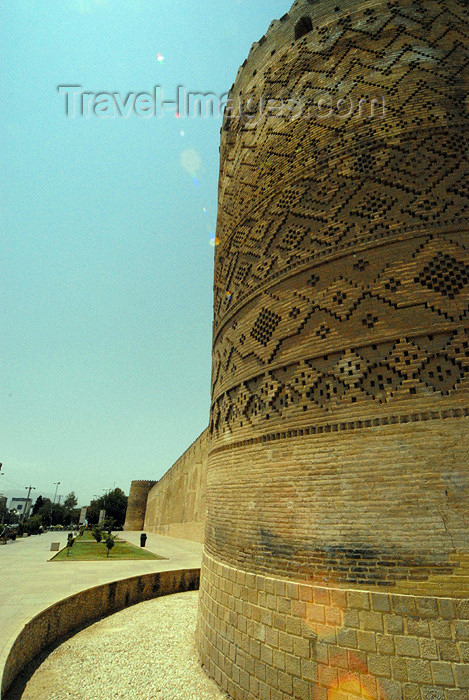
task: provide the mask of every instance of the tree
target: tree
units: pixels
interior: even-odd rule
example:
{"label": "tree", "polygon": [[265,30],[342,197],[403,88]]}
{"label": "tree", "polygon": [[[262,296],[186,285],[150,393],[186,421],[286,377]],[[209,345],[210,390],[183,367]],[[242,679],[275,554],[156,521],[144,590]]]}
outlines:
{"label": "tree", "polygon": [[6,500],[0,500],[0,522],[3,523],[8,516],[8,510],[6,506]]}
{"label": "tree", "polygon": [[71,511],[76,507],[78,502],[74,492],[72,490],[67,496],[64,501],[63,505],[66,510]]}
{"label": "tree", "polygon": [[98,523],[100,507],[97,499],[93,499],[88,507],[87,512],[87,520],[90,525]]}
{"label": "tree", "polygon": [[60,504],[56,503],[51,505],[51,519],[52,517],[51,525],[64,525],[64,507]]}
{"label": "tree", "polygon": [[110,535],[115,527],[115,522],[114,518],[106,518],[102,524],[103,530],[107,531]]}
{"label": "tree", "polygon": [[80,510],[76,508],[77,502],[78,502],[74,492],[72,490],[66,497],[63,504],[63,524],[67,526],[71,524],[77,524],[79,519]]}
{"label": "tree", "polygon": [[37,514],[27,519],[24,523],[24,531],[28,532],[31,535],[40,533],[42,529],[42,519],[41,515]]}
{"label": "tree", "polygon": [[127,502],[128,498],[120,488],[115,488],[115,489],[106,493],[103,498],[103,503],[101,507],[105,509],[107,518],[115,520],[115,527],[122,527],[125,521],[125,517],[127,506]]}
{"label": "tree", "polygon": [[[52,509],[52,501],[48,498],[43,498],[41,495],[37,500],[35,505],[33,509],[33,514],[37,514],[41,515],[44,523],[49,525]],[[40,504],[35,513],[34,511],[40,497],[41,499]]]}
{"label": "tree", "polygon": [[111,549],[114,547],[115,541],[115,536],[112,535],[108,533],[105,539],[105,544],[107,548],[107,557],[109,557]]}
{"label": "tree", "polygon": [[73,522],[78,522],[79,514],[79,510],[75,509],[77,502],[74,492],[71,492],[66,498],[63,504],[54,503],[49,499],[39,495],[32,510],[32,515],[40,515],[45,526],[58,525],[69,525]]}
{"label": "tree", "polygon": [[37,514],[38,512],[42,507],[44,503],[44,499],[43,499],[42,495],[39,495],[33,507],[31,515],[33,516]]}
{"label": "tree", "polygon": [[92,528],[91,534],[96,541],[97,543],[101,542],[103,534],[102,526],[96,525]]}
{"label": "tree", "polygon": [[127,497],[120,488],[115,488],[99,498],[91,501],[87,514],[88,523],[93,524],[98,522],[100,510],[104,509],[106,512],[106,518],[109,520],[113,519],[116,527],[122,527],[125,521],[125,516],[127,505]]}

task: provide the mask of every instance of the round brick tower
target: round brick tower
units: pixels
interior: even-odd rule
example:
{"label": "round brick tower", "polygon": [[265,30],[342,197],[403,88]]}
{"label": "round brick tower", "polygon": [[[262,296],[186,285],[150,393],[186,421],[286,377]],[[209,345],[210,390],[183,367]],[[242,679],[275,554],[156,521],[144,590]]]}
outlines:
{"label": "round brick tower", "polygon": [[[405,683],[418,691],[438,685],[430,659],[417,650],[400,652],[392,634],[408,633],[407,619],[440,619],[445,616],[438,596],[452,599],[454,618],[465,615],[461,600],[467,594],[469,539],[467,444],[469,406],[468,255],[467,91],[469,75],[467,3],[456,0],[333,0],[299,0],[252,48],[232,88],[222,130],[215,282],[212,394],[208,480],[208,507],[198,634],[202,662],[233,698],[328,698],[343,691],[344,673],[352,677],[350,697],[392,693],[401,699]],[[435,644],[436,663],[448,663],[447,688],[464,684],[463,656],[442,657]],[[379,646],[382,636],[389,637],[387,651]],[[404,663],[395,671],[390,654]],[[394,630],[386,618],[399,619]],[[341,646],[339,634],[350,634]]]}
{"label": "round brick tower", "polygon": [[124,530],[137,531],[143,530],[144,526],[148,495],[150,491],[157,482],[148,480],[134,480],[131,484],[126,513],[125,523],[123,527]]}

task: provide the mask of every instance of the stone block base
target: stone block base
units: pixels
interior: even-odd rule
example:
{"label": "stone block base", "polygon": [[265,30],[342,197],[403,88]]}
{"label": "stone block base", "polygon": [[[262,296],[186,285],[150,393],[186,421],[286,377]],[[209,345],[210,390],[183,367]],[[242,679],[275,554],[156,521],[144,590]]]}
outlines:
{"label": "stone block base", "polygon": [[469,600],[465,598],[415,595],[369,589],[350,589],[290,581],[247,572],[228,566],[206,555],[203,562],[197,640],[201,661],[215,681],[236,700],[260,699],[265,700],[352,700],[357,697],[374,700],[469,700]]}

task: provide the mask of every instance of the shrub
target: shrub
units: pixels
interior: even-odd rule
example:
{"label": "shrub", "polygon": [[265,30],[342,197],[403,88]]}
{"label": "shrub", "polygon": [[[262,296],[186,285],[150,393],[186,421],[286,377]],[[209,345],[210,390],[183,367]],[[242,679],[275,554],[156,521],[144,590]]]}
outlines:
{"label": "shrub", "polygon": [[100,541],[101,543],[103,530],[102,530],[101,526],[95,525],[97,526],[94,526],[91,532],[91,533],[93,537],[99,544]]}
{"label": "shrub", "polygon": [[104,529],[109,533],[107,534],[111,534],[115,524],[115,519],[111,517],[110,518],[106,518],[102,525]]}
{"label": "shrub", "polygon": [[42,519],[40,515],[34,515],[27,519],[24,523],[23,527],[25,532],[26,532],[30,535],[39,534],[42,529]]}
{"label": "shrub", "polygon": [[108,558],[110,554],[110,550],[114,547],[115,541],[115,536],[108,534],[105,539],[105,544],[107,548],[107,556]]}

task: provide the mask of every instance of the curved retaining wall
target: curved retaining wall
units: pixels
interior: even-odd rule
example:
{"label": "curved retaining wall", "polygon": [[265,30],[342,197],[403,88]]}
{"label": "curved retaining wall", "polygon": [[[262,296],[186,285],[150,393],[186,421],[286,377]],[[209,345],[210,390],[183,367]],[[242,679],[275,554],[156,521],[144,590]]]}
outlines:
{"label": "curved retaining wall", "polygon": [[155,481],[136,480],[131,483],[124,526],[122,530],[137,531],[143,530],[145,517],[148,494],[157,482]]}
{"label": "curved retaining wall", "polygon": [[200,569],[190,569],[146,574],[116,581],[91,588],[62,600],[46,609],[27,623],[13,644],[3,670],[1,693],[2,697],[22,670],[42,651],[56,642],[79,630],[83,626],[137,603],[164,595],[199,589]]}
{"label": "curved retaining wall", "polygon": [[[435,580],[431,593],[455,598],[468,592],[469,517],[468,432],[469,400],[469,276],[467,139],[469,120],[465,98],[469,82],[468,5],[460,0],[346,0],[299,1],[252,49],[232,88],[222,128],[215,280],[212,391],[207,486],[206,560],[202,569],[199,641],[204,661],[218,680],[238,698],[319,698],[327,683],[297,674],[303,648],[289,595],[268,591],[267,611],[278,616],[278,642],[265,650],[253,632],[265,612],[256,602],[264,580],[285,579],[293,593],[297,586],[368,586],[367,601],[374,585],[398,591],[402,581],[411,597],[425,581]],[[422,657],[421,632],[416,632],[402,672],[381,658],[366,661],[370,674],[390,680],[388,691],[400,699],[407,683],[424,700],[429,688],[440,689],[439,670],[447,674],[444,689],[466,688],[467,669],[443,664],[464,664],[459,647],[452,656]],[[368,628],[381,610],[364,608],[357,630],[387,635],[386,627]],[[335,656],[316,651],[308,661],[333,667]],[[256,582],[256,592],[233,587],[233,577]],[[346,652],[337,666],[353,674],[353,658]],[[265,678],[253,673],[266,653]],[[402,643],[388,641],[398,659]],[[233,640],[243,639],[244,648],[232,650]],[[240,683],[240,668],[252,677]],[[440,606],[434,597],[435,627]],[[452,627],[450,641],[458,644]],[[385,598],[394,610],[391,593]]]}
{"label": "curved retaining wall", "polygon": [[208,430],[205,430],[149,492],[147,501],[144,528],[148,531],[179,538],[203,542],[206,516],[206,490],[208,446]]}

